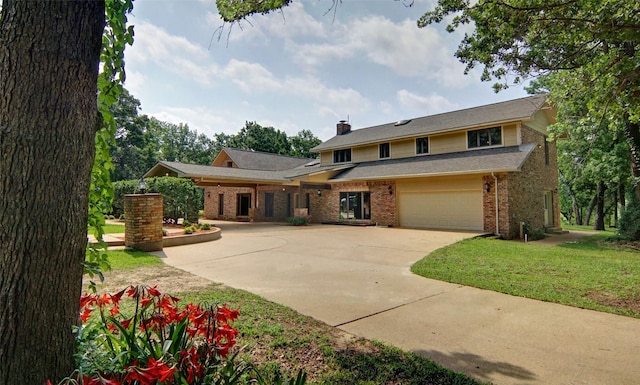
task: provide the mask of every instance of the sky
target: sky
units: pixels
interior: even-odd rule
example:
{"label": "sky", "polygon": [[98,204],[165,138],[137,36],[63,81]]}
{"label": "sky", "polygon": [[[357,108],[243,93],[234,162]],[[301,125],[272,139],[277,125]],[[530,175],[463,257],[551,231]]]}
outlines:
{"label": "sky", "polygon": [[141,113],[175,124],[182,123],[212,138],[217,133],[236,134],[249,121],[284,131],[291,136],[308,129],[323,141],[336,135],[336,123],[345,119],[356,129],[493,103],[526,96],[523,87],[516,86],[495,95],[490,82],[480,82],[480,68],[464,76],[464,65],[455,58],[454,53],[465,31],[445,32],[445,24],[418,28],[416,20],[435,5],[433,0],[415,0],[412,6],[397,0],[344,0],[335,11],[328,12],[333,0],[295,0],[280,12],[255,16],[239,24],[223,24],[213,0],[136,0],[129,21],[134,25],[135,41],[125,52],[127,80],[125,86],[141,103]]}

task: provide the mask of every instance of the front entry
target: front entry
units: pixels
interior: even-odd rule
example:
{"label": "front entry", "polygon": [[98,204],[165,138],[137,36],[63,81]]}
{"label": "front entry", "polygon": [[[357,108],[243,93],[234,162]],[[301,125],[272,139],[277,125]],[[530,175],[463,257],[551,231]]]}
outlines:
{"label": "front entry", "polygon": [[249,210],[251,207],[251,194],[238,194],[237,197],[237,216],[249,216]]}

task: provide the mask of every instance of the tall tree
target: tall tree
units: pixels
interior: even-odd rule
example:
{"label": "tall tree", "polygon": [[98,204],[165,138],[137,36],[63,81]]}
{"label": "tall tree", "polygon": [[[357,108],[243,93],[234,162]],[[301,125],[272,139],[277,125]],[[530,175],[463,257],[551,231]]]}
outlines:
{"label": "tall tree", "polygon": [[316,156],[311,151],[312,148],[320,144],[321,140],[314,135],[310,130],[306,129],[300,131],[296,136],[289,137],[289,141],[291,148],[289,156],[290,155],[298,157],[311,158]]}
{"label": "tall tree", "polygon": [[582,80],[572,92],[589,94],[588,113],[595,117],[602,117],[606,112],[615,114],[620,117],[631,153],[635,177],[640,177],[640,28],[640,14],[637,2],[624,0],[559,0],[555,1],[539,0],[512,0],[508,1],[486,0],[438,0],[436,7],[419,19],[418,26],[423,27],[433,23],[439,23],[449,16],[454,16],[446,28],[451,31],[468,24],[473,26],[473,31],[465,35],[455,55],[467,65],[466,73],[478,65],[483,66],[482,80],[499,80],[494,86],[497,90],[507,87],[510,82],[519,83],[530,77],[561,71],[566,71]]}
{"label": "tall tree", "polygon": [[86,244],[88,195],[96,132],[99,127],[96,96],[98,68],[105,17],[105,0],[37,1],[4,0],[0,15],[0,176],[0,327],[0,384],[44,384],[47,378],[58,379],[68,375],[74,368],[73,356],[75,343],[71,328],[77,322]]}

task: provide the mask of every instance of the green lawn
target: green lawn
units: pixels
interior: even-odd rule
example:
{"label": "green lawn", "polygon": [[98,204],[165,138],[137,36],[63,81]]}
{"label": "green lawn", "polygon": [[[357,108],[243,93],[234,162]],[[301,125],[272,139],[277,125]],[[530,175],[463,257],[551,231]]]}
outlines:
{"label": "green lawn", "polygon": [[[123,224],[116,224],[108,223],[103,226],[103,230],[105,234],[121,234],[125,233],[125,225]],[[88,233],[92,235],[92,229],[88,229]]]}
{"label": "green lawn", "polygon": [[640,318],[640,253],[603,242],[613,232],[604,232],[587,238],[579,242],[566,243],[558,246],[548,246],[484,238],[469,239],[436,251],[414,264],[411,270],[421,276],[495,291],[513,295]]}
{"label": "green lawn", "polygon": [[146,267],[159,265],[163,265],[163,263],[158,257],[144,252],[125,250],[110,250],[105,253],[108,255],[108,259],[111,265],[113,270],[128,270],[140,267]]}

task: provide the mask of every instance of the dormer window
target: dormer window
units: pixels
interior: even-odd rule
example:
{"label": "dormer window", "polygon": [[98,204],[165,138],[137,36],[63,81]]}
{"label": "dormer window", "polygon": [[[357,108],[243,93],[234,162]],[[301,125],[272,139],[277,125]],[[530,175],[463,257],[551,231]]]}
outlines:
{"label": "dormer window", "polygon": [[351,162],[351,149],[345,149],[341,150],[335,150],[333,153],[333,157],[334,163],[342,163]]}
{"label": "dormer window", "polygon": [[502,145],[502,127],[493,127],[484,129],[469,131],[467,132],[468,138],[468,149],[474,148]]}
{"label": "dormer window", "polygon": [[382,159],[389,158],[390,156],[390,143],[381,143],[383,144],[379,144],[379,158]]}
{"label": "dormer window", "polygon": [[416,153],[417,155],[422,154],[428,154],[429,152],[429,142],[428,137],[424,137],[422,138],[417,138],[415,142],[416,144]]}
{"label": "dormer window", "polygon": [[228,166],[226,167],[232,168],[233,166],[233,162],[231,161],[227,161],[226,165]]}

